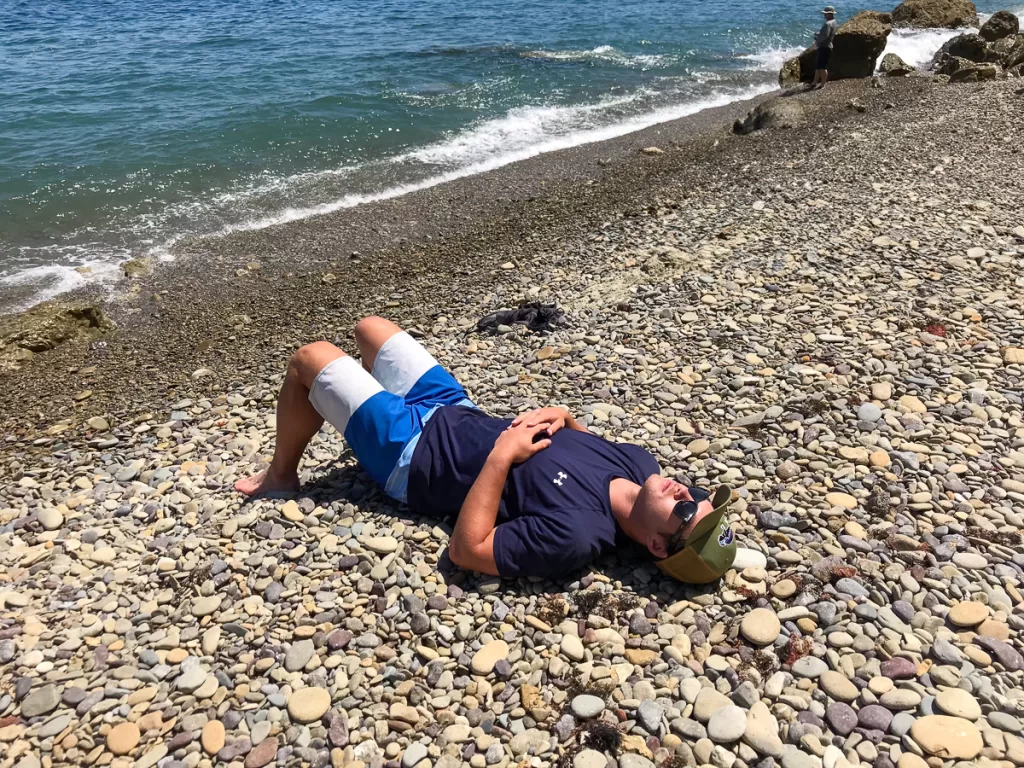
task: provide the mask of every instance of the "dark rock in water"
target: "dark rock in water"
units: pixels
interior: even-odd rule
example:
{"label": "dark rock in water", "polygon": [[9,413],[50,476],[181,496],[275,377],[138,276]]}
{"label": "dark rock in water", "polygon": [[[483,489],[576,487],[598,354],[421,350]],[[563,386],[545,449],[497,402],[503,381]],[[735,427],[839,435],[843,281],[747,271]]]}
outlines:
{"label": "dark rock in water", "polygon": [[978,63],[985,60],[987,52],[985,40],[979,34],[969,33],[952,38],[944,43],[934,56],[931,63],[931,68],[944,74],[951,74],[953,73],[944,69],[946,62],[951,58],[965,59],[970,62]]}
{"label": "dark rock in water", "polygon": [[[780,86],[784,87],[798,83],[802,80],[801,73],[802,69],[801,64],[801,57],[794,57],[785,61],[779,75],[779,80]],[[793,95],[790,91],[784,95]]]}
{"label": "dark rock in water", "polygon": [[[886,45],[892,22],[889,14],[864,10],[839,27],[834,41],[828,69],[830,80],[870,77],[874,73],[876,62]],[[803,81],[808,82],[812,80],[816,65],[817,51],[812,47],[805,50],[797,57],[786,62],[780,72],[779,83],[784,87]]]}
{"label": "dark rock in water", "polygon": [[979,31],[981,37],[990,42],[1015,35],[1019,32],[1019,21],[1016,15],[1006,10],[1000,10],[993,14],[982,26]]}
{"label": "dark rock in water", "polygon": [[771,98],[759,104],[742,120],[736,120],[733,129],[734,133],[744,135],[767,128],[795,128],[803,122],[804,116],[802,107],[794,101],[777,98]]}
{"label": "dark rock in water", "polygon": [[904,76],[916,70],[914,67],[908,64],[897,55],[893,53],[888,53],[883,57],[878,70],[889,77]]}
{"label": "dark rock in water", "polygon": [[971,27],[977,25],[977,8],[971,0],[906,0],[892,11],[893,24],[898,27],[921,28],[951,28]]}
{"label": "dark rock in water", "polygon": [[151,267],[149,260],[142,258],[136,258],[122,262],[120,266],[125,277],[130,278],[140,276],[149,272]]}

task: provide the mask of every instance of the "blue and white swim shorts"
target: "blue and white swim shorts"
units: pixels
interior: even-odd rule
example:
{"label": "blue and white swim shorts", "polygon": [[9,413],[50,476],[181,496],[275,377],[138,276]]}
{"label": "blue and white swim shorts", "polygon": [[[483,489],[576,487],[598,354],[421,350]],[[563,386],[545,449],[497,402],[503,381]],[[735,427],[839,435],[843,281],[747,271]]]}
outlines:
{"label": "blue and white swim shorts", "polygon": [[320,371],[312,384],[309,400],[320,415],[341,433],[368,474],[393,498],[402,502],[406,502],[410,462],[424,425],[439,407],[457,405],[475,407],[460,384],[437,361],[426,349],[404,331],[391,337],[381,346],[370,375],[353,357],[345,356],[331,362]]}

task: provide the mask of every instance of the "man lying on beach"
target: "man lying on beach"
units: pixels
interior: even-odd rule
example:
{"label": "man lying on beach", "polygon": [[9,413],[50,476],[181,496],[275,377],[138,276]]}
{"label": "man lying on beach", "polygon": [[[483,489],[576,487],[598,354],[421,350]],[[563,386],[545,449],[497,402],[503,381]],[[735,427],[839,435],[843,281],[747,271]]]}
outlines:
{"label": "man lying on beach", "polygon": [[301,347],[291,358],[278,401],[276,449],[268,470],[238,482],[234,488],[247,495],[299,490],[298,465],[305,448],[327,419],[343,436],[366,471],[394,499],[408,504],[414,513],[438,519],[457,518],[448,548],[451,560],[460,567],[500,576],[556,576],[577,569],[603,553],[637,542],[648,549],[664,572],[687,583],[707,583],[719,577],[732,565],[736,547],[725,515],[731,491],[722,486],[710,500],[708,492],[661,477],[655,457],[635,445],[612,443],[590,432],[561,407],[540,408],[511,420],[489,417],[474,405],[461,385],[411,336],[383,317],[364,317],[354,332],[363,366],[330,343],[318,342]]}

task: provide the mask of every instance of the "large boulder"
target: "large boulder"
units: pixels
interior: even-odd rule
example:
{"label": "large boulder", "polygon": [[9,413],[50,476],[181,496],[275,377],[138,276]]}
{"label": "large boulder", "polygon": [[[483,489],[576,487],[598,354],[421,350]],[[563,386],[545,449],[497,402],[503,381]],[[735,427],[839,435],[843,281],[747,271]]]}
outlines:
{"label": "large boulder", "polygon": [[979,63],[957,56],[950,56],[945,59],[936,71],[938,75],[947,76],[950,83],[960,83],[977,82],[981,80],[995,80],[999,74],[999,67],[991,63]]}
{"label": "large boulder", "polygon": [[1005,69],[1009,69],[1024,62],[1024,34],[1019,34],[1003,38],[991,43],[987,46],[986,61],[999,64]]}
{"label": "large boulder", "polygon": [[790,98],[775,97],[765,100],[752,109],[743,120],[736,119],[732,132],[742,135],[750,134],[755,131],[770,128],[792,128],[801,124],[804,119],[803,110],[799,103]]}
{"label": "large boulder", "polygon": [[897,27],[924,28],[958,28],[975,26],[977,22],[977,8],[971,0],[906,0],[892,11],[893,24]]}
{"label": "large boulder", "polygon": [[986,55],[987,47],[986,43],[979,34],[971,33],[965,33],[946,41],[940,49],[950,55],[962,57],[977,62],[983,61]]}
{"label": "large boulder", "polygon": [[[829,80],[870,77],[874,72],[876,61],[884,49],[891,29],[890,14],[866,11],[857,14],[838,28],[829,65]],[[800,81],[810,81],[813,77],[817,54],[813,47],[805,50],[799,56],[787,61],[780,72],[779,83],[785,87]]]}
{"label": "large boulder", "polygon": [[1003,59],[1002,66],[1007,69],[1024,65],[1024,35],[1020,34],[1013,38],[1014,42]]}
{"label": "large boulder", "polygon": [[982,26],[979,31],[981,37],[990,42],[1017,35],[1019,31],[1019,21],[1016,15],[1006,10],[1001,10],[993,14]]}
{"label": "large boulder", "polygon": [[[994,80],[998,77],[999,69],[995,64],[987,63],[977,64],[969,61],[966,65],[963,65],[949,75],[950,79],[950,83],[957,83],[976,82],[984,80]],[[966,60],[960,59],[959,62],[965,62]]]}
{"label": "large boulder", "polygon": [[914,67],[908,64],[897,55],[893,53],[888,53],[882,59],[878,68],[880,72],[890,77],[899,76],[904,76],[914,71]]}
{"label": "large boulder", "polygon": [[952,38],[944,43],[934,56],[931,65],[934,70],[941,71],[946,61],[952,58],[958,58],[977,63],[985,61],[987,56],[987,47],[983,38],[974,33],[967,33]]}
{"label": "large boulder", "polygon": [[975,64],[969,60],[964,58],[953,56],[949,56],[935,70],[937,74],[952,77],[957,71],[970,71],[974,69]]}

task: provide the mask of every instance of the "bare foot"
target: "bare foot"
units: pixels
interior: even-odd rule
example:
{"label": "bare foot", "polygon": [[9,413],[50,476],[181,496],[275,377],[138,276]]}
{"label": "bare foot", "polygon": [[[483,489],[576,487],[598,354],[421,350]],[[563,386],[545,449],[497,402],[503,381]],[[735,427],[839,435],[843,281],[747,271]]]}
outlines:
{"label": "bare foot", "polygon": [[268,469],[262,472],[240,480],[234,485],[234,489],[248,496],[277,492],[297,492],[300,487],[300,482],[297,474],[283,477],[279,477]]}

